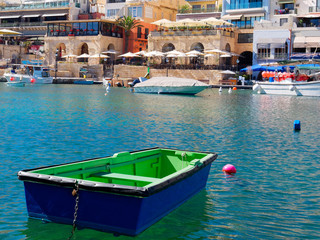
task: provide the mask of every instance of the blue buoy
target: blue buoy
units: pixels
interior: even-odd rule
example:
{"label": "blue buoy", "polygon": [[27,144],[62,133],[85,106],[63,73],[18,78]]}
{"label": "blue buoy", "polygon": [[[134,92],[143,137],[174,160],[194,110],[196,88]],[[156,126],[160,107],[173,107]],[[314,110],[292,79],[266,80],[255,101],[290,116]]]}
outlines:
{"label": "blue buoy", "polygon": [[294,123],[294,130],[296,131],[300,131],[301,129],[301,127],[300,120],[295,120]]}

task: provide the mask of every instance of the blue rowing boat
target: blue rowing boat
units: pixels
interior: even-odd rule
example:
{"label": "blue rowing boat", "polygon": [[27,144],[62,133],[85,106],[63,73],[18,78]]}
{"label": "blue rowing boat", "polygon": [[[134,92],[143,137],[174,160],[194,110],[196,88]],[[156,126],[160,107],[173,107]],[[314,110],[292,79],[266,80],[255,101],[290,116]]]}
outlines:
{"label": "blue rowing boat", "polygon": [[20,171],[17,176],[24,182],[26,200],[28,213],[30,217],[59,223],[72,224],[80,227],[89,228],[126,235],[137,235],[159,220],[205,187],[209,173],[211,164],[218,156],[213,153],[189,151],[161,148],[154,148],[139,151],[115,153],[113,156],[33,169]]}

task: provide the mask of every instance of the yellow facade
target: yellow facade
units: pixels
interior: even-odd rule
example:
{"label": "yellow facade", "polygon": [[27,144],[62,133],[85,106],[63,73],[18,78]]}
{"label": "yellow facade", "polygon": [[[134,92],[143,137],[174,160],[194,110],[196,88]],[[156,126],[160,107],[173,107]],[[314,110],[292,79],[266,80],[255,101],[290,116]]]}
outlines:
{"label": "yellow facade", "polygon": [[185,0],[161,0],[157,1],[138,1],[127,3],[129,8],[134,6],[139,7],[137,6],[142,7],[143,11],[143,21],[147,23],[151,23],[161,19],[167,19],[173,21],[177,20],[176,19],[176,15],[178,12],[179,7],[183,5],[188,4]]}
{"label": "yellow facade", "polygon": [[[214,11],[218,12],[219,10],[219,6],[222,6],[222,0],[210,1],[204,1],[198,0],[200,1],[188,1],[188,2],[193,10],[202,9],[212,9],[214,5]],[[199,11],[200,13],[200,10]]]}

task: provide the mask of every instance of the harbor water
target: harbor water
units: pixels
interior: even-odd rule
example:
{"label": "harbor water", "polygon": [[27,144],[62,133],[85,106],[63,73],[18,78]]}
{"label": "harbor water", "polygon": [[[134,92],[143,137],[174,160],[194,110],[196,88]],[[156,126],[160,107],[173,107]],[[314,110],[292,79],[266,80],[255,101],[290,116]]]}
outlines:
{"label": "harbor water", "polygon": [[[141,94],[130,93],[128,88],[112,88],[106,95],[106,90],[100,85],[35,85],[22,88],[11,88],[0,82],[0,113],[1,117],[0,146],[0,239],[10,240],[22,239],[41,240],[45,239],[52,240],[68,239],[72,229],[71,225],[48,223],[28,218],[23,185],[16,176],[19,170],[112,155],[117,152],[138,150],[157,146],[188,150],[209,151],[215,152],[219,155],[217,160],[213,162],[206,188],[181,206],[136,237],[119,236],[89,229],[77,229],[72,238],[77,240],[106,239],[285,239],[320,239],[320,186],[319,182],[320,168],[320,147],[320,97],[303,97],[260,95],[255,94],[250,90],[237,90],[230,93],[225,88],[221,93],[216,89],[207,89],[198,96],[184,96]],[[232,164],[238,169],[235,176],[225,176],[221,170],[225,164]],[[293,131],[294,120],[301,120],[301,131]],[[83,207],[80,196],[79,207]]]}

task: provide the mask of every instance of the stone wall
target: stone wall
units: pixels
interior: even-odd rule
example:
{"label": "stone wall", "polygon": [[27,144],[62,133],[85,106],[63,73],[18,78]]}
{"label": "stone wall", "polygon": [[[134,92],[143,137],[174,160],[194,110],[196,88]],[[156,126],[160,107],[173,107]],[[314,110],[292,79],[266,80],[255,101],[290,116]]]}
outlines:
{"label": "stone wall", "polygon": [[[217,84],[222,78],[220,71],[216,70],[204,70],[168,69],[150,69],[150,77],[159,77],[164,76],[184,78],[190,78],[202,81],[212,85]],[[139,66],[119,65],[115,65],[114,70],[113,85],[117,85],[115,84],[118,83],[122,85],[127,86],[130,81],[139,77],[144,77],[148,71],[148,67],[144,66]]]}

